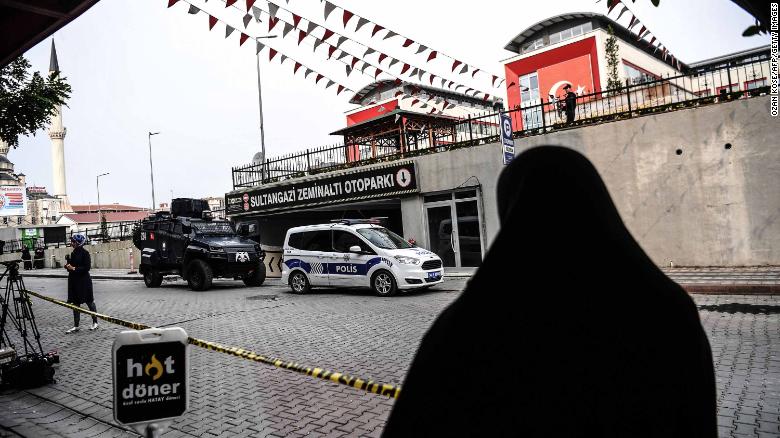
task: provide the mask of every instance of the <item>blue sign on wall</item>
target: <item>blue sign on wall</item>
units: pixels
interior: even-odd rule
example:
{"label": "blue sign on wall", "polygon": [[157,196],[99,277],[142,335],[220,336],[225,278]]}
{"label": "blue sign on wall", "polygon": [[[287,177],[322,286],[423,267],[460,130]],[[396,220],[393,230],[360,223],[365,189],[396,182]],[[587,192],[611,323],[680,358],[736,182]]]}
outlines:
{"label": "blue sign on wall", "polygon": [[509,114],[503,112],[500,114],[501,122],[501,130],[502,146],[503,164],[508,165],[513,159],[515,154],[512,124]]}

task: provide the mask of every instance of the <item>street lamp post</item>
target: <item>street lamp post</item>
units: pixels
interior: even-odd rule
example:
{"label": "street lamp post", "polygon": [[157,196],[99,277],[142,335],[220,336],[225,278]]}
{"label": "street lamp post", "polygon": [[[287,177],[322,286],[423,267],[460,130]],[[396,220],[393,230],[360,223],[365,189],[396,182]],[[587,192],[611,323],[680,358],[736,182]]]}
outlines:
{"label": "street lamp post", "polygon": [[154,212],[156,203],[155,196],[154,184],[153,171],[152,153],[151,142],[151,136],[156,135],[161,133],[159,132],[149,132],[148,135],[149,150],[150,164],[151,186],[152,190],[152,207],[151,211]]}
{"label": "street lamp post", "polygon": [[[261,146],[261,152],[263,160],[261,175],[261,181],[265,181],[265,169],[266,155],[264,137],[264,127],[262,103],[261,84],[259,51],[257,51],[256,56],[258,92],[259,114]],[[269,39],[276,38],[276,35],[266,35],[268,36],[256,37],[256,40],[265,39]]]}
{"label": "street lamp post", "polygon": [[101,204],[100,200],[99,183],[99,178],[110,174],[108,171],[107,173],[103,173],[96,176],[97,199],[97,211],[100,219],[101,217],[102,219]]}

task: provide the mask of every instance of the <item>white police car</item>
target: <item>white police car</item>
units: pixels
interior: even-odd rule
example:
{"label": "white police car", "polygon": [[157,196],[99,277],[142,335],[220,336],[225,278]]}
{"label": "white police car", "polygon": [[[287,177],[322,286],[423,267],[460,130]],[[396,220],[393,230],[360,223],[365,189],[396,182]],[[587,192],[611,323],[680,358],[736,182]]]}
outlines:
{"label": "white police car", "polygon": [[341,220],[335,223],[291,228],[285,238],[281,280],[288,283],[295,293],[305,293],[312,287],[324,286],[335,287],[370,287],[378,296],[393,296],[398,290],[429,287],[443,281],[442,260],[434,253],[412,245],[392,231],[380,226],[373,220]]}

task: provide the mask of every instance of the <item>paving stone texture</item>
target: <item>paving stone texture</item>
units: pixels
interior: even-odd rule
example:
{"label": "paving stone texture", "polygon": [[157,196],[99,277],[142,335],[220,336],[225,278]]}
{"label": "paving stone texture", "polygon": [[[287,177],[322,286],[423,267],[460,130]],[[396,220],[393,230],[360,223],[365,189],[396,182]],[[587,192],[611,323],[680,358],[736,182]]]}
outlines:
{"label": "paving stone texture", "polygon": [[[381,299],[361,290],[317,290],[307,295],[290,295],[288,288],[273,281],[260,288],[246,288],[239,282],[218,280],[209,292],[191,292],[182,281],[167,281],[160,289],[146,289],[140,281],[96,280],[94,284],[98,311],[124,319],[156,326],[181,326],[192,336],[265,354],[387,383],[400,385],[422,336],[438,314],[464,288],[466,278],[449,278],[441,285],[426,291]],[[379,437],[393,403],[390,399],[276,368],[193,347],[191,351],[191,409],[163,437],[203,436]],[[100,330],[63,334],[73,324],[70,310],[33,298],[34,308],[45,349],[58,349],[62,361],[57,367],[57,383],[38,389],[0,392],[0,436],[26,436],[112,437],[137,436],[134,432],[115,424],[112,417],[111,345],[116,334],[124,328],[101,322]],[[713,349],[718,385],[718,423],[721,437],[780,437],[780,296],[694,295]],[[66,296],[64,279],[26,278],[28,288],[63,300]],[[82,316],[82,325],[85,329],[90,319]]]}

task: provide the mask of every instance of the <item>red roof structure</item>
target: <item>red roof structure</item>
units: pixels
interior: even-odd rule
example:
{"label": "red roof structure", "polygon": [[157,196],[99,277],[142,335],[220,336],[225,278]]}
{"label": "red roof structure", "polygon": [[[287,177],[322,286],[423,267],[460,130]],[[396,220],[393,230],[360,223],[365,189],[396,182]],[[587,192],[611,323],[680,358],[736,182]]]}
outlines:
{"label": "red roof structure", "polygon": [[[120,204],[105,204],[100,206],[100,211],[107,212],[128,212],[147,211],[147,208],[126,205]],[[72,205],[71,207],[75,213],[89,213],[98,211],[97,205],[90,204]]]}
{"label": "red roof structure", "polygon": [[[131,211],[129,212],[107,212],[103,213],[108,223],[121,222],[130,222],[139,221],[149,216],[149,211]],[[62,215],[78,224],[91,223],[97,223],[101,222],[99,213],[76,213],[72,214],[64,214]]]}

